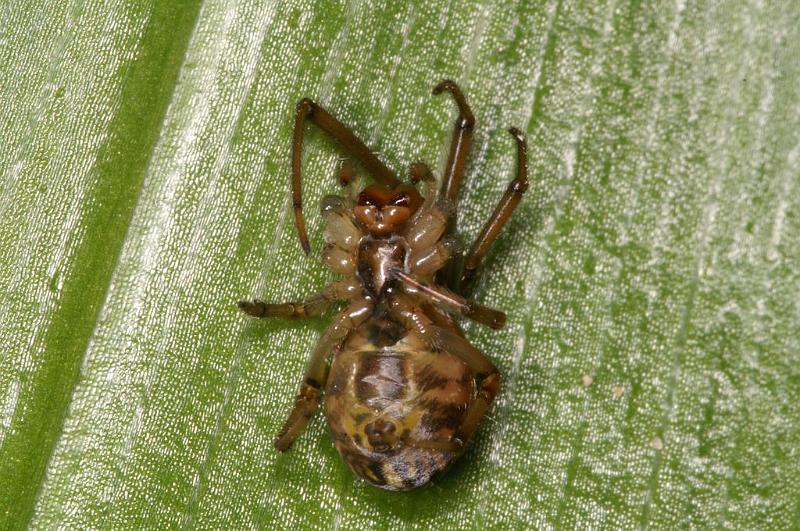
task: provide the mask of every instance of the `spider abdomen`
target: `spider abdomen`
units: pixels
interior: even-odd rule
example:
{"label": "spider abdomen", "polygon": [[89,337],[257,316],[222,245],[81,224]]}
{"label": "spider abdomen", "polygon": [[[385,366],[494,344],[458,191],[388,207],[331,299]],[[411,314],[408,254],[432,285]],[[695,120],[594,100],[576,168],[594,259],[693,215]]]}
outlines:
{"label": "spider abdomen", "polygon": [[434,475],[446,469],[463,452],[463,442],[458,439],[459,429],[476,394],[474,374],[463,361],[451,353],[430,351],[417,334],[409,330],[392,345],[378,346],[370,338],[374,324],[367,322],[350,336],[333,360],[325,394],[325,412],[335,444],[342,457],[356,474],[376,486],[390,490],[408,490],[427,483]]}

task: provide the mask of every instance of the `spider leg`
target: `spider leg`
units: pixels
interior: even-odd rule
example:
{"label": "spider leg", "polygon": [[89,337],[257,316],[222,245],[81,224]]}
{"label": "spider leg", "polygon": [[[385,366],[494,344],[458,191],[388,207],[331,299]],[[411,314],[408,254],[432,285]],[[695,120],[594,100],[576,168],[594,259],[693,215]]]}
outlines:
{"label": "spider leg", "polygon": [[390,310],[394,316],[416,331],[432,348],[448,352],[458,357],[467,364],[474,373],[478,385],[477,394],[474,401],[467,410],[459,428],[450,440],[430,440],[420,441],[409,438],[408,445],[454,452],[460,452],[471,437],[498,392],[501,378],[498,370],[489,358],[458,333],[435,325],[420,307],[415,306],[407,296],[398,293],[390,302]]}
{"label": "spider leg", "polygon": [[421,278],[432,277],[432,275],[446,265],[449,259],[456,254],[461,252],[462,248],[461,243],[450,235],[439,240],[430,247],[421,249],[412,253],[408,260],[409,269],[416,277]]}
{"label": "spider leg", "polygon": [[407,295],[402,293],[395,293],[389,300],[389,307],[390,315],[409,328],[417,332],[431,349],[438,351],[439,347],[435,342],[434,330],[436,329],[436,325],[432,321],[419,306],[415,305],[413,300]]}
{"label": "spider leg", "polygon": [[[450,93],[454,99],[459,109],[459,115],[455,122],[450,151],[441,189],[440,195],[451,207],[447,225],[446,234],[453,234],[456,229],[457,205],[462,176],[471,145],[475,120],[474,116],[463,94],[457,85],[452,80],[444,80],[434,88],[433,94],[438,95],[445,91]],[[438,283],[454,288],[458,286],[459,274],[461,270],[462,255],[458,254],[437,275]]]}
{"label": "spider leg", "polygon": [[482,229],[466,256],[463,272],[461,276],[459,289],[462,293],[475,277],[475,271],[481,264],[487,253],[517,206],[528,187],[527,168],[527,148],[525,139],[522,133],[515,127],[508,130],[516,138],[518,159],[516,177],[511,183]]}
{"label": "spider leg", "polygon": [[325,330],[311,354],[301,387],[295,400],[295,404],[274,443],[277,450],[283,452],[287,450],[302,431],[318,408],[327,368],[326,360],[331,351],[338,349],[348,334],[368,318],[372,311],[373,305],[371,301],[362,298],[354,301],[334,318],[330,326]]}
{"label": "spider leg", "polygon": [[244,300],[238,302],[239,309],[250,316],[260,318],[276,317],[299,318],[316,316],[322,314],[335,301],[352,299],[358,292],[358,281],[352,277],[329,284],[319,293],[301,302],[293,302],[273,304],[263,302],[259,300],[248,301]]}
{"label": "spider leg", "polygon": [[437,327],[434,333],[436,337],[435,341],[445,350],[459,357],[474,371],[478,386],[476,398],[466,412],[460,427],[454,436],[453,441],[458,443],[462,446],[469,440],[475,431],[480,421],[490,406],[499,390],[501,379],[500,373],[492,362],[486,355],[457,333]]}
{"label": "spider leg", "polygon": [[474,321],[495,329],[500,329],[505,325],[506,315],[502,312],[482,305],[473,300],[465,298],[444,288],[421,281],[397,269],[394,273],[402,283],[405,291],[419,298],[458,313]]}
{"label": "spider leg", "polygon": [[325,312],[331,302],[320,295],[317,295],[301,302],[281,303],[275,304],[265,303],[257,299],[250,301],[243,300],[238,303],[239,309],[250,316],[258,318],[278,317],[295,318],[300,318],[316,316]]}
{"label": "spider leg", "polygon": [[292,146],[292,191],[295,222],[302,248],[307,255],[310,251],[310,246],[304,220],[302,207],[301,172],[301,156],[304,134],[304,126],[306,121],[310,121],[342,145],[358,161],[370,172],[379,183],[393,187],[400,183],[393,172],[379,159],[372,152],[356,135],[324,109],[308,98],[303,98],[297,105]]}
{"label": "spider leg", "polygon": [[[441,196],[454,204],[456,203],[465,164],[470,148],[475,120],[471,110],[463,94],[454,81],[444,80],[433,89],[433,94],[437,95],[448,91],[454,99],[459,109],[459,115],[455,123],[453,136],[448,161],[441,188]],[[454,211],[452,219],[456,217]]]}

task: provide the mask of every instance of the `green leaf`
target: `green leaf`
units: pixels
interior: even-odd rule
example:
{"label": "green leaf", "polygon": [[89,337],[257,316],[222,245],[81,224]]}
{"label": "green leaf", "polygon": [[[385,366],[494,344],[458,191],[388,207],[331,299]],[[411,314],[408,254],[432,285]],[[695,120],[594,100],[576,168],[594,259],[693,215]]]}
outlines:
{"label": "green leaf", "polygon": [[[791,2],[454,2],[117,2],[12,2],[0,11],[0,175],[0,346],[0,527],[408,528],[669,527],[787,528],[800,526],[800,154],[800,10]],[[402,494],[379,491],[355,479],[336,453],[320,415],[284,456],[273,451],[271,441],[289,411],[307,356],[327,320],[251,322],[236,311],[235,301],[254,296],[276,301],[300,299],[330,278],[318,260],[303,257],[292,222],[287,181],[294,105],[303,95],[316,99],[347,124],[399,172],[418,159],[442,171],[454,115],[453,102],[429,94],[441,78],[455,78],[466,92],[478,121],[460,209],[460,233],[469,242],[512,177],[516,157],[508,125],[528,131],[532,186],[491,256],[474,296],[510,315],[506,330],[466,329],[471,340],[495,360],[505,379],[500,395],[465,456],[430,488]],[[338,189],[334,177],[341,151],[318,131],[308,130],[304,163],[307,205]],[[307,208],[313,249],[321,248],[319,215]]]}

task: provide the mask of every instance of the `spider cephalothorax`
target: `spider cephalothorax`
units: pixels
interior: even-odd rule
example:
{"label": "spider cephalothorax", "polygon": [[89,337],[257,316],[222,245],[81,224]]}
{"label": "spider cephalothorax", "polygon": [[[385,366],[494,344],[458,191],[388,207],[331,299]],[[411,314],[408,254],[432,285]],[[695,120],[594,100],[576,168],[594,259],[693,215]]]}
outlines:
{"label": "spider cephalothorax", "polygon": [[[481,262],[527,188],[526,147],[522,133],[512,128],[518,147],[518,173],[462,262],[460,246],[453,237],[455,204],[475,121],[463,95],[452,81],[442,81],[433,93],[451,92],[460,110],[441,193],[437,193],[435,180],[425,163],[411,164],[409,183],[403,183],[348,129],[310,99],[298,103],[293,145],[292,180],[295,220],[303,250],[310,251],[303,215],[300,168],[304,124],[308,119],[339,142],[377,181],[357,193],[323,198],[321,211],[325,222],[323,263],[343,277],[303,303],[268,304],[258,301],[241,301],[238,307],[254,317],[303,317],[321,314],[335,301],[345,301],[348,305],[335,316],[314,349],[294,407],[275,442],[278,451],[287,450],[319,406],[325,387],[325,412],[337,449],[356,475],[379,487],[402,491],[423,485],[458,458],[499,390],[500,374],[492,362],[466,339],[453,316],[458,315],[497,329],[504,325],[506,315],[462,296]],[[348,165],[339,176],[344,186],[353,186],[353,170]],[[426,187],[423,195],[414,186],[424,180]],[[438,284],[437,279],[452,279],[448,288]],[[334,354],[329,372],[325,360]]]}

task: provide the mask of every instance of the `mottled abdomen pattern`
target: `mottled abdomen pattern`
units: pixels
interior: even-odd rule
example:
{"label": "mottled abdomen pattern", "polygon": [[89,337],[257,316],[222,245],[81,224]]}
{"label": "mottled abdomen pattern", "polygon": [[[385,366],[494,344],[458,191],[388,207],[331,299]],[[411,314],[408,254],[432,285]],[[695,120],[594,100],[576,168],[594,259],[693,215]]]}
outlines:
{"label": "mottled abdomen pattern", "polygon": [[335,444],[342,457],[356,474],[376,486],[391,490],[408,490],[427,483],[433,475],[444,470],[461,452],[464,446],[456,439],[466,411],[475,398],[475,380],[472,371],[456,356],[447,352],[432,352],[413,331],[408,331],[393,345],[379,346],[374,343],[373,322],[354,331],[333,359],[325,395],[325,411]]}

